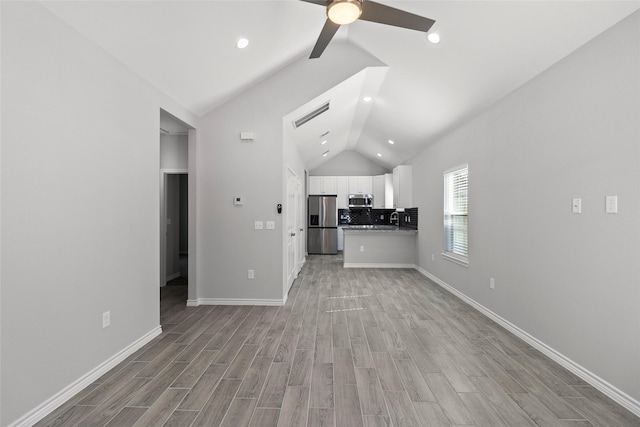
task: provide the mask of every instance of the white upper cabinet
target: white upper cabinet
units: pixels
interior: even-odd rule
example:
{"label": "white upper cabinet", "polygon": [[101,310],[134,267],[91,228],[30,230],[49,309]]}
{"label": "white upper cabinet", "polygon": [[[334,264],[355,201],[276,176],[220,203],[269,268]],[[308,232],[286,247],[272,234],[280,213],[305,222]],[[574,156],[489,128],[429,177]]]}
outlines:
{"label": "white upper cabinet", "polygon": [[310,176],[309,179],[309,187],[308,194],[313,195],[321,194],[324,190],[324,186],[323,177],[317,176]]}
{"label": "white upper cabinet", "polygon": [[373,194],[373,181],[372,176],[348,176],[349,190],[349,194]]}
{"label": "white upper cabinet", "polygon": [[337,194],[337,177],[335,176],[325,176],[324,179],[324,193],[322,194],[333,194],[333,195]]}
{"label": "white upper cabinet", "polygon": [[393,169],[393,186],[394,208],[408,208],[412,207],[412,166],[408,165],[400,165]]}
{"label": "white upper cabinet", "polygon": [[384,207],[387,208],[394,208],[394,202],[393,179],[393,173],[389,173],[384,175],[385,192],[385,196]]}
{"label": "white upper cabinet", "polygon": [[385,175],[380,175],[372,177],[373,181],[373,208],[385,208]]}
{"label": "white upper cabinet", "polygon": [[337,182],[337,203],[338,209],[348,209],[348,196],[349,192],[348,183],[348,176],[336,176]]}
{"label": "white upper cabinet", "polygon": [[337,176],[309,176],[309,195],[333,194],[337,194]]}
{"label": "white upper cabinet", "polygon": [[340,209],[348,209],[348,194],[369,194],[373,195],[373,208],[391,208],[395,207],[394,194],[394,182],[392,174],[374,176],[309,176],[309,195],[333,194],[337,194],[337,207]]}

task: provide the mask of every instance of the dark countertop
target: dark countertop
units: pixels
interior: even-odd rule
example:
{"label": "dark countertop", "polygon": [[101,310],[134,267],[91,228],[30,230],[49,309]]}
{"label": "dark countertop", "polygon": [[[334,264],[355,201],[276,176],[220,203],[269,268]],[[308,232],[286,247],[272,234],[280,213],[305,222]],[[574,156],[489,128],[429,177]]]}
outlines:
{"label": "dark countertop", "polygon": [[377,232],[400,233],[417,233],[417,230],[411,228],[394,226],[395,225],[342,225],[343,230],[346,232]]}

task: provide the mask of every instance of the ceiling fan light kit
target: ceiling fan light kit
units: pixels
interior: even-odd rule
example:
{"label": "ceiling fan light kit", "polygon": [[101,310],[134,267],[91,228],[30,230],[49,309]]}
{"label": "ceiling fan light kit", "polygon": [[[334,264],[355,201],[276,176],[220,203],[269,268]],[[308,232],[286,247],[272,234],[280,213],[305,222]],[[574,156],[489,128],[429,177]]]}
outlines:
{"label": "ceiling fan light kit", "polygon": [[334,23],[340,25],[347,25],[352,23],[358,19],[362,13],[362,9],[361,0],[333,0],[327,6],[327,17]]}
{"label": "ceiling fan light kit", "polygon": [[327,19],[314,47],[309,59],[319,58],[341,25],[351,24],[358,19],[427,33],[435,21],[431,19],[368,0],[300,0],[302,1],[326,7]]}

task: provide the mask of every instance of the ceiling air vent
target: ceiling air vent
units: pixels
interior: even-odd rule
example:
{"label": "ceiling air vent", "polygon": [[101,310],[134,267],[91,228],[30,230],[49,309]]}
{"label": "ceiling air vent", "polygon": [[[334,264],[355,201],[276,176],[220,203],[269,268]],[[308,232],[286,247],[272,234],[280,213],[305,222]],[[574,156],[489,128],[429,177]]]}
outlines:
{"label": "ceiling air vent", "polygon": [[299,127],[323,113],[329,110],[329,106],[330,102],[328,101],[323,104],[307,114],[294,121],[293,123],[294,129]]}

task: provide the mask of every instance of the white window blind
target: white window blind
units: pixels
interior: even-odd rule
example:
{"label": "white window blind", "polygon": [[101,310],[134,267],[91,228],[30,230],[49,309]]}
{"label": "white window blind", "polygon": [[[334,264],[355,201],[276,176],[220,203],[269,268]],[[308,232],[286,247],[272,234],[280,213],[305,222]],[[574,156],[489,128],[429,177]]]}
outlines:
{"label": "white window blind", "polygon": [[452,170],[448,171],[444,173],[444,232],[445,254],[466,262],[468,255],[468,164]]}

